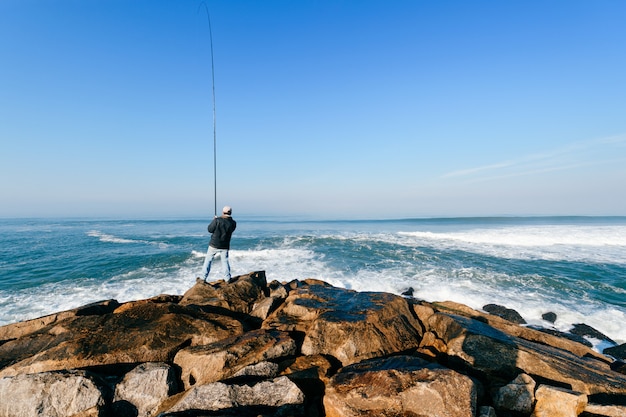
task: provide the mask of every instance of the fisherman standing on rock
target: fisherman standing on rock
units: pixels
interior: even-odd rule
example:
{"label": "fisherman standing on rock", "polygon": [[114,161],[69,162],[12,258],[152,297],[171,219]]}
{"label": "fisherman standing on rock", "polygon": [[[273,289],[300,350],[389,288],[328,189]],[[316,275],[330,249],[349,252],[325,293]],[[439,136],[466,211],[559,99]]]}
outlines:
{"label": "fisherman standing on rock", "polygon": [[215,256],[219,254],[225,281],[231,278],[229,259],[229,253],[231,237],[236,228],[236,222],[231,216],[232,212],[232,208],[226,205],[223,209],[223,214],[219,217],[216,216],[208,226],[208,232],[212,234],[202,270],[202,279],[206,284],[210,271],[212,262]]}

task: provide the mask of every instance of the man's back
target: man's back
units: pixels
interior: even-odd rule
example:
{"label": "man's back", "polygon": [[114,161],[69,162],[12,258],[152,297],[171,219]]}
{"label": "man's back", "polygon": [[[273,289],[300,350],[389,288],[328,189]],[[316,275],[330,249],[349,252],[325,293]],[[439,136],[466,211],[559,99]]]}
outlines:
{"label": "man's back", "polygon": [[229,249],[231,237],[236,228],[236,221],[229,216],[214,217],[214,219],[208,227],[208,231],[213,234],[210,241],[210,246],[219,249]]}

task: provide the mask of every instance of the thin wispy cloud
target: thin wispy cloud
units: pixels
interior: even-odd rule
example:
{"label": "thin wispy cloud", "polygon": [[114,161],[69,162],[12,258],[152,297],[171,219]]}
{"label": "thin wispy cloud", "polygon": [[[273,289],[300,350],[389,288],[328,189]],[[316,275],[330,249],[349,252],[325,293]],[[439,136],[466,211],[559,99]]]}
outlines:
{"label": "thin wispy cloud", "polygon": [[449,179],[451,178],[478,181],[494,180],[498,179],[528,175],[534,175],[548,172],[570,170],[589,166],[612,163],[623,162],[626,157],[616,158],[616,151],[624,152],[626,148],[626,134],[585,141],[574,142],[565,146],[508,160],[471,168],[456,170],[443,174],[441,178]]}

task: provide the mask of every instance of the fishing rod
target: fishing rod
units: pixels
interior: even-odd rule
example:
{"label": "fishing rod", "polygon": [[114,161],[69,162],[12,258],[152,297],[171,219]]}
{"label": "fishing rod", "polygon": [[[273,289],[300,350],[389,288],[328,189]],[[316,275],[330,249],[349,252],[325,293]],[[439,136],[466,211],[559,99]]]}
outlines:
{"label": "fishing rod", "polygon": [[217,217],[217,157],[216,134],[216,106],[215,93],[214,60],[213,42],[212,35],[212,30],[209,9],[204,1],[200,3],[198,10],[198,14],[202,5],[206,12],[209,29],[211,60],[212,89],[212,102],[213,124],[213,164],[214,170],[213,174],[214,178],[214,213]]}

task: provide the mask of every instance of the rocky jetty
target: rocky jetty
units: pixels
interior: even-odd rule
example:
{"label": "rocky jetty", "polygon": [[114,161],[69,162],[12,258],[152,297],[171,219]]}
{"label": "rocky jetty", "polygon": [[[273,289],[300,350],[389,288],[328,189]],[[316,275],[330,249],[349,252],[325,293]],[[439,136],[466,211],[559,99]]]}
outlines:
{"label": "rocky jetty", "polygon": [[[623,362],[560,334],[526,326],[513,311],[491,305],[482,312],[454,302],[432,303],[386,293],[351,291],[312,279],[267,283],[264,272],[254,272],[225,282],[197,283],[183,295],[161,295],[147,300],[119,303],[113,299],[36,319],[0,327],[0,417],[57,416],[89,417],[128,416],[374,416],[513,417],[626,416],[626,377]],[[612,351],[618,356],[625,350],[617,345]]]}

